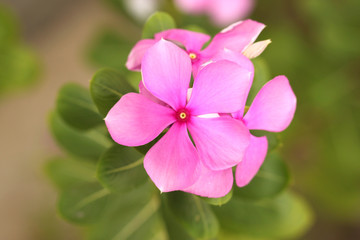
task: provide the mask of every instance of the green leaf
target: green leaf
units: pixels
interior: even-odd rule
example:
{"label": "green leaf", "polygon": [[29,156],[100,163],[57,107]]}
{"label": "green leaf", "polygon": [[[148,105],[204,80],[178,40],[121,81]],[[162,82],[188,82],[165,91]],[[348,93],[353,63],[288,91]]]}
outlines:
{"label": "green leaf", "polygon": [[263,58],[259,57],[252,60],[255,69],[254,78],[248,97],[246,105],[250,106],[253,100],[259,91],[263,86],[264,84],[270,80],[270,72],[266,62]]}
{"label": "green leaf", "polygon": [[0,46],[4,46],[18,42],[19,38],[19,28],[18,23],[15,18],[13,14],[10,10],[5,7],[1,5],[0,8]]}
{"label": "green leaf", "polygon": [[36,82],[38,78],[39,72],[39,64],[38,60],[30,49],[20,45],[16,45],[12,46],[0,46],[0,92],[8,92],[27,87]]}
{"label": "green leaf", "polygon": [[54,137],[59,145],[65,150],[69,153],[73,155],[81,158],[94,160],[97,161],[104,151],[112,144],[111,140],[104,135],[97,129],[93,129],[89,131],[80,131],[71,127],[64,122],[57,112],[52,112],[50,115],[50,129]]}
{"label": "green leaf", "polygon": [[144,155],[148,152],[153,145],[157,142],[165,135],[166,131],[163,132],[152,141],[149,143],[145,145],[135,147],[135,149]]}
{"label": "green leaf", "polygon": [[46,163],[45,168],[46,173],[58,189],[64,190],[74,185],[84,182],[96,182],[95,173],[96,167],[94,164],[86,162],[80,162],[76,160],[71,159],[57,158],[53,158]]}
{"label": "green leaf", "polygon": [[265,136],[267,137],[268,145],[268,152],[270,152],[280,147],[282,147],[282,142],[279,134],[274,132],[270,132],[259,130],[250,130],[251,134],[258,137]]}
{"label": "green leaf", "polygon": [[293,238],[298,237],[306,231],[312,223],[313,217],[311,210],[303,200],[293,193],[286,192],[273,199],[265,199],[257,201],[251,200],[247,200],[233,197],[231,201],[222,207],[213,207],[214,210],[220,221],[222,229],[232,234],[238,235],[238,239],[242,239],[242,237],[272,239]]}
{"label": "green leaf", "polygon": [[190,194],[182,192],[172,192],[163,194],[165,206],[165,210],[169,211],[169,214],[176,219],[176,220],[186,231],[191,237],[205,239],[214,238],[217,236],[219,229],[219,224],[217,219],[208,204],[207,204],[195,195]]}
{"label": "green leaf", "polygon": [[234,197],[240,198],[261,199],[261,198],[274,197],[280,193],[289,185],[290,175],[287,167],[283,160],[279,157],[277,153],[271,153],[267,155],[267,156],[263,164],[257,174],[251,182],[246,186],[242,188],[234,187]]}
{"label": "green leaf", "polygon": [[154,194],[154,189],[149,181],[148,183],[127,193],[121,194],[113,194],[99,222],[91,228],[88,235],[90,240],[103,240],[107,239],[118,240],[124,240],[122,239],[133,240],[143,239],[150,240],[163,240],[167,239],[163,221],[159,213],[160,201],[157,195]]}
{"label": "green leaf", "polygon": [[73,83],[68,83],[63,86],[58,93],[57,104],[56,108],[59,114],[65,122],[71,126],[82,130],[86,130],[94,127],[104,122],[102,118],[99,114],[94,104],[91,99],[89,91],[83,87],[77,84]]}
{"label": "green leaf", "polygon": [[134,44],[130,41],[126,39],[116,32],[112,30],[104,30],[97,35],[91,44],[88,51],[87,55],[89,60],[94,64],[99,67],[108,67],[118,69],[125,69],[125,64],[129,53]]}
{"label": "green leaf", "polygon": [[129,92],[133,92],[135,91],[122,75],[118,72],[114,70],[110,69],[102,69],[97,72],[94,76],[90,83],[90,90],[91,96],[100,113],[105,117],[108,112],[123,95]]}
{"label": "green leaf", "polygon": [[58,205],[58,210],[62,217],[69,221],[73,222],[77,224],[88,224],[93,223],[98,221],[104,210],[107,204],[108,198],[110,191],[104,188],[98,183],[83,183],[81,184],[72,186],[64,190],[60,195]]}
{"label": "green leaf", "polygon": [[97,174],[98,178],[103,185],[107,188],[113,191],[118,192],[127,192],[143,184],[149,179],[144,169],[143,164],[143,155],[141,154],[133,148],[123,146],[119,145],[115,145],[105,152],[101,157],[98,166],[97,170]]}
{"label": "green leaf", "polygon": [[206,202],[211,205],[220,206],[225,204],[230,201],[233,195],[233,190],[231,190],[228,194],[222,197],[218,198],[213,198],[201,197],[201,199],[202,199]]}
{"label": "green leaf", "polygon": [[146,22],[143,29],[142,38],[145,39],[152,39],[156,33],[169,29],[177,28],[174,19],[168,14],[164,12],[156,12],[150,16]]}

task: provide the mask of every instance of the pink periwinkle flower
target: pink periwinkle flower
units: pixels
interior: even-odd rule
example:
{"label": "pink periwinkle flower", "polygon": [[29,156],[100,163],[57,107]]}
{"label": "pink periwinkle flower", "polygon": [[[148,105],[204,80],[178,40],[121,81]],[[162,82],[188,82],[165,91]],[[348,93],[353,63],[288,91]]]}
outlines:
{"label": "pink periwinkle flower", "polygon": [[[285,76],[277,76],[264,85],[254,99],[250,107],[244,116],[245,105],[242,105],[240,111],[232,115],[235,118],[244,123],[249,130],[263,130],[273,132],[280,132],[287,128],[293,118],[296,107],[296,97],[293,92],[288,80]],[[253,178],[256,174],[261,166],[266,156],[268,145],[266,136],[258,137],[251,135],[249,147],[247,148],[245,156],[241,162],[237,165],[235,177],[237,185],[240,187],[247,185]]]}
{"label": "pink periwinkle flower", "polygon": [[193,67],[193,74],[196,75],[202,65],[218,57],[219,54],[223,56],[223,51],[232,51],[242,53],[249,58],[255,57],[262,53],[262,52],[270,42],[269,40],[262,41],[255,43],[254,42],[265,26],[264,24],[251,20],[247,20],[235,23],[224,29],[220,33],[216,34],[208,46],[202,50],[203,45],[211,38],[206,34],[180,29],[171,29],[155,34],[154,39],[145,39],[141,40],[134,46],[129,55],[125,66],[130,70],[140,71],[142,59],[147,50],[162,38],[183,46],[185,51],[190,59]]}
{"label": "pink periwinkle flower", "polygon": [[243,19],[249,15],[253,9],[254,5],[254,0],[175,0],[176,5],[180,8],[183,12],[196,15],[201,14],[208,14],[211,18],[214,23],[219,26],[224,26],[238,20]]}
{"label": "pink periwinkle flower", "polygon": [[250,141],[250,132],[243,122],[223,113],[231,113],[238,112],[245,101],[251,80],[252,73],[248,70],[231,61],[221,60],[208,64],[201,69],[195,78],[190,98],[187,99],[192,70],[191,60],[185,52],[174,44],[165,40],[160,40],[147,50],[142,61],[142,76],[141,93],[129,93],[123,96],[113,107],[105,118],[105,122],[112,137],[117,143],[128,146],[137,146],[146,144],[156,138],[164,129],[168,129],[164,136],[148,151],[144,158],[144,167],[151,179],[162,192],[181,190],[207,197],[221,197],[225,195],[231,190],[233,183],[232,167],[240,163],[243,158]]}

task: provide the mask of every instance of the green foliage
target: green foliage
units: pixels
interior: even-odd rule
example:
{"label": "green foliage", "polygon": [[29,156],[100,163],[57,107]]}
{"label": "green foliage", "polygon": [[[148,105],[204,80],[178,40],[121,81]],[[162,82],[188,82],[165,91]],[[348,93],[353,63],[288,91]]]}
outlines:
{"label": "green foliage", "polygon": [[93,103],[88,90],[77,84],[73,83],[68,83],[62,87],[59,91],[57,100],[56,104],[56,108],[59,114],[66,123],[72,127],[82,130],[86,130],[94,127],[104,122]]}
{"label": "green foliage", "polygon": [[290,178],[289,172],[287,167],[283,160],[279,157],[277,153],[268,154],[263,164],[257,174],[251,182],[246,186],[242,188],[234,188],[234,197],[245,199],[259,199],[273,197],[277,195],[283,191],[287,186],[289,182]]}
{"label": "green foliage", "polygon": [[168,14],[164,12],[156,12],[150,16],[146,22],[143,29],[142,38],[145,39],[152,39],[156,33],[169,29],[177,28],[175,22],[172,17]]}
{"label": "green foliage", "polygon": [[50,114],[49,122],[51,131],[54,137],[57,142],[64,150],[73,155],[77,157],[85,159],[89,159],[93,161],[97,161],[103,152],[111,145],[111,141],[105,136],[97,129],[92,129],[86,132],[78,130],[67,125],[57,112],[54,112]]}
{"label": "green foliage", "polygon": [[164,201],[165,211],[169,211],[169,215],[173,217],[176,222],[192,237],[196,239],[207,239],[214,238],[217,236],[219,229],[219,225],[218,221],[215,216],[208,204],[204,202],[199,198],[191,194],[186,193],[182,192],[170,192],[163,195]]}
{"label": "green foliage", "polygon": [[275,198],[269,199],[262,199],[257,201],[238,198],[234,198],[227,204],[221,207],[213,207],[222,228],[226,232],[233,235],[237,235],[239,239],[242,237],[274,239],[291,238],[295,237],[303,233],[308,229],[312,222],[312,214],[308,207],[303,200],[296,195],[286,192]]}
{"label": "green foliage", "polygon": [[108,67],[118,69],[124,69],[127,58],[131,48],[135,44],[115,31],[111,30],[104,30],[97,35],[89,47],[87,54],[88,59],[95,65],[99,67]]}
{"label": "green foliage", "polygon": [[218,198],[211,198],[201,197],[201,199],[205,201],[207,203],[211,205],[220,206],[224,205],[225,204],[230,201],[233,195],[233,190],[231,190],[228,194],[222,197]]}
{"label": "green foliage", "polygon": [[102,116],[106,116],[108,112],[123,95],[129,92],[136,91],[129,84],[125,78],[121,73],[111,69],[102,69],[97,72],[92,79],[90,83],[90,90],[91,96],[95,104]]}
{"label": "green foliage", "polygon": [[39,65],[38,60],[30,49],[21,43],[19,35],[19,27],[17,24],[16,20],[10,11],[0,5],[0,94],[13,91],[19,89],[29,86],[35,82],[39,74]]}
{"label": "green foliage", "polygon": [[100,159],[97,170],[97,175],[100,182],[106,187],[113,191],[118,192],[127,192],[144,184],[148,179],[148,177],[144,169],[143,164],[143,155],[136,151],[135,149],[119,145],[114,145],[103,154]]}

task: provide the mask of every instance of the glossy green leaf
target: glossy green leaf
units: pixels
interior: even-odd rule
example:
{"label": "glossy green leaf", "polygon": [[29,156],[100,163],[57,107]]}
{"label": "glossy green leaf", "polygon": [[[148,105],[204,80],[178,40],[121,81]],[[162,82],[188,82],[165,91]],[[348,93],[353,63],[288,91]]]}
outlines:
{"label": "glossy green leaf", "polygon": [[303,199],[292,193],[286,192],[273,199],[265,199],[257,201],[251,200],[247,200],[233,197],[231,201],[222,207],[213,207],[214,210],[220,221],[221,226],[224,231],[228,231],[229,233],[238,235],[239,239],[242,237],[247,237],[273,239],[292,238],[298,237],[306,231],[312,223],[313,216],[308,206]]}
{"label": "glossy green leaf", "polygon": [[49,121],[50,129],[53,135],[57,142],[64,150],[73,155],[81,158],[93,160],[97,161],[104,151],[112,144],[111,140],[101,133],[101,131],[94,129],[84,132],[71,127],[64,122],[57,112],[51,112]]}
{"label": "glossy green leaf", "polygon": [[83,183],[78,185],[74,185],[69,188],[65,189],[60,195],[58,205],[58,210],[62,217],[69,221],[79,224],[87,224],[97,222],[102,214],[107,204],[108,199],[110,192],[108,189],[104,189],[99,183]]}
{"label": "glossy green leaf", "polygon": [[145,39],[152,39],[156,33],[169,29],[177,28],[174,19],[168,14],[164,12],[156,12],[150,16],[146,22],[143,29],[142,38]]}
{"label": "glossy green leaf", "polygon": [[200,198],[209,204],[217,206],[220,206],[225,204],[230,201],[233,195],[233,190],[231,190],[228,194],[222,197],[218,198],[210,198],[202,197]]}
{"label": "glossy green leaf", "polygon": [[90,83],[90,90],[91,96],[100,113],[105,117],[108,112],[123,95],[129,92],[133,92],[135,91],[120,72],[110,69],[102,69],[95,74]]}
{"label": "glossy green leaf", "polygon": [[282,192],[288,185],[290,179],[290,175],[287,167],[283,160],[279,157],[277,153],[268,153],[268,154],[263,164],[257,174],[250,183],[246,186],[242,188],[236,187],[234,189],[234,196],[232,197],[242,198],[259,199],[264,198],[273,197]]}
{"label": "glossy green leaf", "polygon": [[143,164],[143,155],[141,154],[133,148],[127,147],[120,145],[114,145],[101,156],[98,166],[97,170],[97,174],[98,178],[103,185],[113,191],[118,192],[127,192],[143,184],[149,179],[144,169]]}
{"label": "glossy green leaf", "polygon": [[201,199],[194,195],[182,192],[172,192],[168,193],[163,193],[164,201],[166,208],[164,208],[170,212],[168,213],[176,219],[176,220],[185,230],[191,237],[203,239],[215,238],[217,236],[219,229],[219,224],[217,219],[208,204],[207,204]]}
{"label": "glossy green leaf", "polygon": [[71,159],[59,158],[53,158],[46,163],[45,168],[46,173],[58,189],[64,190],[74,185],[84,182],[96,182],[97,180],[95,176],[95,172],[96,168],[95,164],[89,162],[79,161]]}
{"label": "glossy green leaf", "polygon": [[264,84],[270,80],[270,74],[269,69],[266,62],[263,58],[259,57],[252,60],[255,69],[254,78],[248,97],[246,106],[250,106],[253,100],[259,91],[263,86]]}
{"label": "glossy green leaf", "polygon": [[67,124],[71,126],[82,130],[86,130],[94,127],[105,122],[99,114],[91,98],[89,91],[85,88],[77,84],[73,83],[68,83],[63,86],[60,90],[58,94],[56,109],[61,117]]}
{"label": "glossy green leaf", "polygon": [[118,240],[134,240],[143,239],[164,240],[168,239],[161,216],[159,213],[160,203],[158,196],[154,194],[154,190],[149,181],[148,183],[127,193],[111,195],[111,200],[107,205],[103,215],[99,220],[99,222],[91,228],[88,234],[88,239],[93,240],[103,240],[107,239]]}
{"label": "glossy green leaf", "polygon": [[109,67],[117,69],[125,69],[125,64],[129,53],[134,44],[120,35],[116,32],[112,30],[106,30],[99,33],[95,38],[89,48],[88,53],[88,59],[94,64],[99,67]]}

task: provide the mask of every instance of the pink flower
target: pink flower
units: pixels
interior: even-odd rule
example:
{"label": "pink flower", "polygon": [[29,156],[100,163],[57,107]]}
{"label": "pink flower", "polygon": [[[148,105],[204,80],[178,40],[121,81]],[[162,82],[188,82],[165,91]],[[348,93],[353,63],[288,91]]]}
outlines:
{"label": "pink flower", "polygon": [[254,0],[175,0],[176,5],[184,12],[197,15],[198,14],[202,14],[204,13],[209,15],[214,23],[220,26],[224,26],[240,19],[242,19],[249,15],[253,9],[254,5]]}
{"label": "pink flower", "polygon": [[[169,128],[163,137],[149,150],[144,159],[144,167],[150,177],[157,187],[163,192],[182,190],[209,197],[221,197],[229,192],[233,183],[232,167],[236,165],[242,160],[249,142],[250,134],[244,123],[229,116],[220,116],[216,113],[231,113],[239,111],[241,106],[245,104],[245,99],[251,80],[251,73],[233,62],[222,60],[207,65],[196,75],[190,98],[187,102],[188,91],[192,70],[191,61],[187,54],[174,44],[165,40],[161,40],[148,49],[143,58],[142,65],[143,84],[140,94],[130,93],[123,96],[109,112],[105,119],[107,127],[112,137],[117,143],[128,146],[137,146],[145,144],[156,138],[164,129]],[[199,183],[205,182],[200,189]],[[203,178],[208,178],[207,184]],[[190,140],[189,133],[194,143]]]}
{"label": "pink flower", "polygon": [[[296,97],[292,90],[288,80],[285,76],[278,76],[273,79],[264,85],[255,98],[245,116],[243,117],[245,105],[242,105],[241,110],[232,116],[244,123],[249,130],[264,130],[272,132],[280,132],[287,128],[291,121],[294,115],[296,107]],[[265,158],[267,151],[268,144],[266,136],[256,137],[251,135],[250,140],[250,144],[243,159],[237,166],[235,177],[237,185],[240,187],[247,185],[257,173]]]}
{"label": "pink flower", "polygon": [[241,53],[248,52],[248,56],[255,57],[260,54],[270,42],[269,40],[260,42],[253,44],[254,42],[265,26],[264,24],[251,20],[246,20],[244,21],[235,23],[226,28],[216,35],[207,47],[203,51],[202,49],[203,45],[210,39],[210,36],[204,34],[181,29],[172,29],[157,33],[153,39],[144,39],[139,41],[130,52],[126,65],[129,70],[140,70],[142,58],[148,49],[162,38],[184,46],[186,52],[192,63],[193,68],[193,72],[195,76],[203,64],[215,58],[224,51],[228,50]]}

